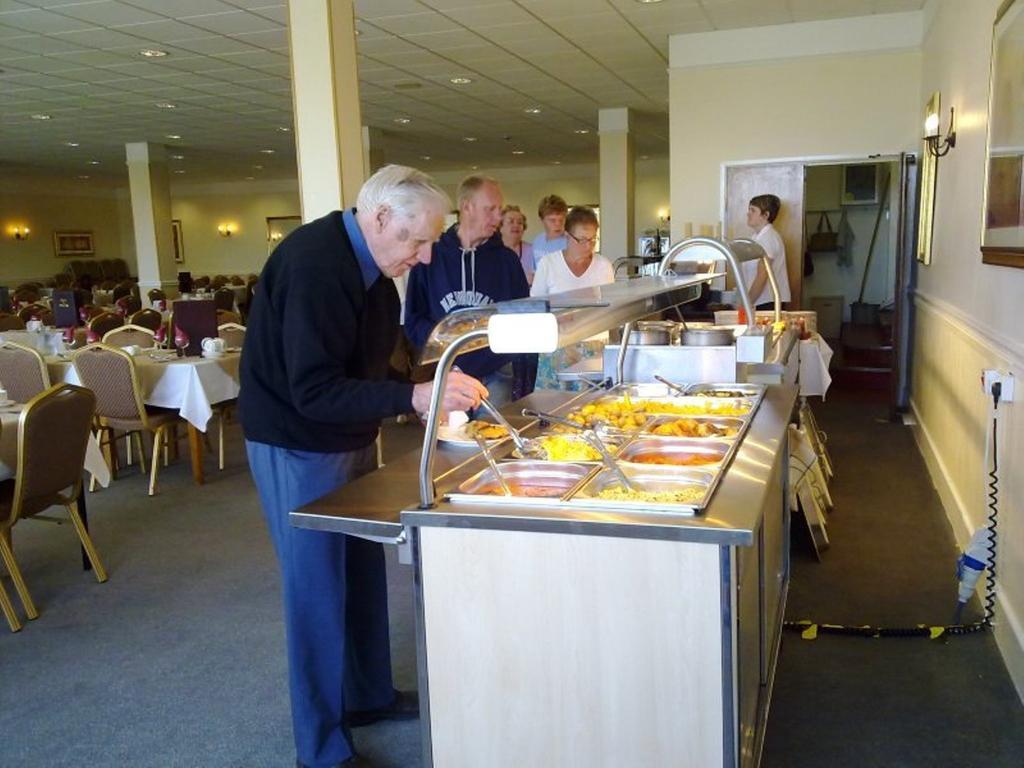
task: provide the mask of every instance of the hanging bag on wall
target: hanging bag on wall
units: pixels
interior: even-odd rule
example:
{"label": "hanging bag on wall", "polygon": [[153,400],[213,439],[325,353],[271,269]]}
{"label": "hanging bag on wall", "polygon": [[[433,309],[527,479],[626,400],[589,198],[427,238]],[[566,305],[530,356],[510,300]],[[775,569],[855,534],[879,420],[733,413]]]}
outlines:
{"label": "hanging bag on wall", "polygon": [[834,231],[829,218],[827,212],[822,212],[818,222],[816,231],[810,235],[807,250],[812,253],[830,252],[834,252],[838,250],[838,232]]}

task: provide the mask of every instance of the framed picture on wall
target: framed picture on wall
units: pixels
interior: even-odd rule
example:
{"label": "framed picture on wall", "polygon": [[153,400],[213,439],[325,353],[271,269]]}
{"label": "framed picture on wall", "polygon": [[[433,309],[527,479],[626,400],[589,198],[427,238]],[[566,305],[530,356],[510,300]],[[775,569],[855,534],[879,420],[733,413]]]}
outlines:
{"label": "framed picture on wall", "polygon": [[95,252],[93,237],[93,233],[80,231],[70,232],[54,231],[54,240],[55,255],[59,257],[76,256],[93,256]]}
{"label": "framed picture on wall", "polygon": [[841,201],[843,205],[873,205],[879,203],[879,181],[878,166],[874,164],[853,164],[843,166],[842,179]]}
{"label": "framed picture on wall", "polygon": [[292,216],[266,217],[267,235],[267,250],[268,256],[271,254],[281,240],[301,225],[301,217],[297,215]]}
{"label": "framed picture on wall", "polygon": [[182,228],[182,220],[172,219],[172,239],[174,259],[174,263],[184,263],[184,248]]}

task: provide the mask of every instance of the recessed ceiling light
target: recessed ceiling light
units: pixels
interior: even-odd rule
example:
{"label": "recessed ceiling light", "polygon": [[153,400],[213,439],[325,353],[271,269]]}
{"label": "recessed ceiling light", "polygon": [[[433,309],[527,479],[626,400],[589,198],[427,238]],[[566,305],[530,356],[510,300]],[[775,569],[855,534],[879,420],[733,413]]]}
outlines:
{"label": "recessed ceiling light", "polygon": [[257,170],[261,170],[265,167],[263,165],[259,164],[254,164],[252,167]]}
{"label": "recessed ceiling light", "polygon": [[99,165],[101,161],[97,160],[91,160],[86,163],[93,166]]}
{"label": "recessed ceiling light", "polygon": [[288,133],[292,131],[292,128],[288,126],[280,126],[276,129],[280,132]]}
{"label": "recessed ceiling light", "polygon": [[450,83],[458,85],[464,85],[472,83],[474,81],[470,78],[461,76],[450,78]]}
{"label": "recessed ceiling light", "polygon": [[149,58],[160,58],[165,57],[169,54],[165,51],[157,49],[144,49],[139,51],[139,55]]}
{"label": "recessed ceiling light", "polygon": [[478,170],[479,166],[477,165],[471,165],[470,168],[472,170]]}
{"label": "recessed ceiling light", "polygon": [[535,107],[529,107],[524,109],[524,112],[531,114],[540,114],[543,110],[539,107],[533,106]]}
{"label": "recessed ceiling light", "polygon": [[80,146],[79,142],[72,141],[68,141],[63,144],[68,147],[76,148]]}
{"label": "recessed ceiling light", "polygon": [[575,134],[582,135],[589,134],[590,130],[588,129],[575,129],[574,132]]}
{"label": "recessed ceiling light", "polygon": [[177,105],[173,103],[169,102],[157,102],[154,106],[161,109],[175,109]]}
{"label": "recessed ceiling light", "polygon": [[81,174],[76,177],[79,179],[83,179],[83,180],[91,178],[90,177],[90,176],[86,174]]}
{"label": "recessed ceiling light", "polygon": [[422,155],[421,158],[423,160],[428,161],[432,159],[431,156],[427,155]]}
{"label": "recessed ceiling light", "polygon": [[261,148],[260,153],[264,154],[269,155],[275,154],[276,150],[269,148],[265,148],[267,149],[262,149]]}
{"label": "recessed ceiling light", "polygon": [[645,160],[649,159],[649,156],[647,155],[640,155],[638,159]]}
{"label": "recessed ceiling light", "polygon": [[255,180],[255,177],[253,176],[249,176],[245,177],[245,180]]}
{"label": "recessed ceiling light", "polygon": [[397,117],[393,119],[395,123],[404,125],[410,123],[411,119],[407,117]]}
{"label": "recessed ceiling light", "polygon": [[168,134],[165,136],[167,139],[174,140],[179,140],[183,137],[182,136],[177,134]]}
{"label": "recessed ceiling light", "polygon": [[559,160],[556,160],[552,161],[553,166],[554,165],[560,165],[561,163],[561,161]]}
{"label": "recessed ceiling light", "polygon": [[183,160],[185,156],[181,154],[172,154],[173,155],[170,155],[171,159],[176,160]]}
{"label": "recessed ceiling light", "polygon": [[522,155],[526,153],[522,150],[512,150],[512,154],[515,155]]}
{"label": "recessed ceiling light", "polygon": [[471,136],[465,136],[463,140],[467,142],[476,142],[478,138]]}
{"label": "recessed ceiling light", "polygon": [[50,120],[52,115],[41,113],[31,114],[31,119],[38,120]]}
{"label": "recessed ceiling light", "polygon": [[636,0],[638,3],[643,4],[654,4],[662,2],[662,0]]}
{"label": "recessed ceiling light", "polygon": [[173,171],[173,173],[178,174],[184,174],[187,172],[183,169],[177,169]]}

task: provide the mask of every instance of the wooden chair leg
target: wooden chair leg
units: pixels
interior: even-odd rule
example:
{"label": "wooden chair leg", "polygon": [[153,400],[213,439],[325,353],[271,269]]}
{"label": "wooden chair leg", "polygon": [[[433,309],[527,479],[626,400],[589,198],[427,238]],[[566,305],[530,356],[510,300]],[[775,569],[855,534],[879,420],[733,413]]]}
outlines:
{"label": "wooden chair leg", "polygon": [[144,475],[146,474],[146,461],[144,452],[142,432],[136,432],[134,435],[135,445],[137,452],[140,473]]}
{"label": "wooden chair leg", "polygon": [[81,543],[87,554],[98,582],[102,583],[107,581],[108,577],[97,550],[79,514],[77,500],[67,506],[68,513],[77,533]]}
{"label": "wooden chair leg", "polygon": [[39,615],[20,570],[15,560],[13,550],[7,538],[0,536],[0,554],[10,574],[16,590],[25,609],[26,614],[29,619],[36,619]]}
{"label": "wooden chair leg", "polygon": [[153,446],[151,461],[151,468],[149,488],[149,496],[155,495],[156,491],[157,472],[159,467],[163,437],[165,433],[166,427],[161,425],[154,433]]}
{"label": "wooden chair leg", "polygon": [[17,632],[21,630],[22,625],[15,611],[13,604],[1,582],[0,585],[0,606],[12,632]]}
{"label": "wooden chair leg", "polygon": [[223,471],[225,464],[225,450],[224,446],[225,420],[227,414],[225,410],[220,413],[219,424],[219,431],[218,462],[219,470]]}

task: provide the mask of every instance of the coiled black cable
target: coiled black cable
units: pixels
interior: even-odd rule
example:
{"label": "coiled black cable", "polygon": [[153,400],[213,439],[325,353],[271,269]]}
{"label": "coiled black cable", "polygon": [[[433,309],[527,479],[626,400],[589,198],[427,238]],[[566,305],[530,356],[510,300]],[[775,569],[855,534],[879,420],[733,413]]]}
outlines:
{"label": "coiled black cable", "polygon": [[[984,600],[984,615],[983,622],[986,627],[991,627],[995,611],[996,591],[996,561],[998,513],[998,449],[997,432],[998,420],[994,415],[993,419],[992,442],[992,466],[988,473],[989,478],[988,489],[988,502],[989,514],[987,519],[989,531],[988,543],[986,548],[989,554],[986,578],[986,594]],[[998,408],[998,394],[994,393],[995,403]]]}

